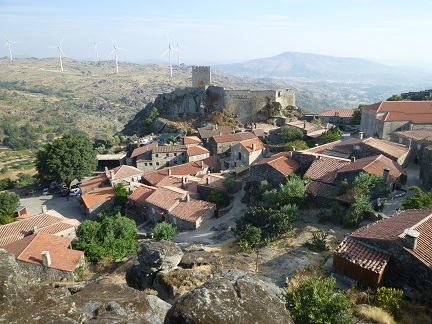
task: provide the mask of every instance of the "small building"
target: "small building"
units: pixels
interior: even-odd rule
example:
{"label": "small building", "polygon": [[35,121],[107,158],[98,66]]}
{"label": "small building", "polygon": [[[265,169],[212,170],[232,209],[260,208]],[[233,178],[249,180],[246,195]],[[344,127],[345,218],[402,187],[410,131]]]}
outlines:
{"label": "small building", "polygon": [[102,187],[109,185],[109,181],[107,176],[108,170],[105,171],[105,172],[91,178],[87,180],[82,182],[79,186],[82,195],[96,189]]}
{"label": "small building", "polygon": [[81,195],[80,199],[81,201],[81,207],[84,213],[91,219],[96,217],[103,209],[111,207],[115,196],[115,189],[110,186],[105,186],[107,187],[102,187]]}
{"label": "small building", "polygon": [[122,183],[125,181],[129,182],[132,181],[137,181],[141,179],[143,172],[143,171],[137,168],[131,166],[123,165],[121,166],[110,170],[106,169],[105,168],[105,173],[110,183],[113,187],[120,183]]}
{"label": "small building", "polygon": [[127,217],[134,219],[137,223],[139,222],[148,220],[147,208],[146,201],[149,196],[157,189],[156,187],[143,185],[136,188],[128,197],[128,202],[125,211]]}
{"label": "small building", "polygon": [[332,109],[330,110],[322,111],[318,114],[318,118],[324,123],[330,123],[339,126],[351,125],[353,122],[353,117],[355,109]]}
{"label": "small building", "polygon": [[203,147],[198,145],[194,146],[191,146],[187,148],[187,156],[188,162],[196,161],[205,159],[209,157],[210,155],[210,151]]}
{"label": "small building", "polygon": [[392,132],[390,135],[390,140],[395,143],[399,143],[399,145],[405,145],[409,149],[409,153],[407,159],[410,162],[417,164],[421,164],[422,161],[423,149],[428,146],[432,145],[432,129],[418,129],[414,130],[409,130]]}
{"label": "small building", "polygon": [[116,167],[121,166],[126,163],[126,152],[120,152],[122,153],[112,154],[98,154],[97,157],[98,162],[98,166],[97,166],[99,170],[103,170],[105,168],[112,168]]}
{"label": "small building", "polygon": [[231,148],[236,144],[244,140],[248,139],[257,138],[252,132],[240,132],[240,133],[220,135],[213,136],[209,139],[208,144],[209,149],[212,156],[218,156],[218,158],[230,157]]}
{"label": "small building", "polygon": [[135,148],[130,157],[132,160],[132,166],[134,166],[139,169],[145,171],[147,171],[145,163],[151,163],[152,159],[151,154],[152,150],[158,146],[158,143],[159,142],[155,141],[149,144]]}
{"label": "small building", "polygon": [[210,138],[216,135],[220,135],[233,134],[234,132],[233,128],[228,126],[220,126],[216,124],[214,125],[206,125],[208,126],[198,128],[198,136],[203,142],[205,146],[208,142]]}
{"label": "small building", "polygon": [[198,145],[202,145],[203,144],[201,139],[199,137],[195,136],[186,136],[182,138],[183,144],[189,147]]}
{"label": "small building", "polygon": [[231,150],[231,155],[232,167],[243,166],[249,166],[253,163],[257,161],[266,157],[266,149],[264,144],[259,138],[255,137],[256,138],[241,141],[233,146]]}
{"label": "small building", "polygon": [[152,150],[152,162],[154,167],[153,170],[160,169],[166,167],[183,164],[187,162],[187,157],[186,152],[188,148],[184,145],[163,145],[165,146],[160,146]]}

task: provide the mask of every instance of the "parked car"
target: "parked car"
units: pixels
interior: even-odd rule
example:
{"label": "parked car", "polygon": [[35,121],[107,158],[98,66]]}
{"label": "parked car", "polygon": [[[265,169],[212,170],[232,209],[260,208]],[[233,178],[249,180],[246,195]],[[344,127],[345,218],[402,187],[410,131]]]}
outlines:
{"label": "parked car", "polygon": [[75,196],[79,195],[80,189],[78,188],[74,188],[70,190],[69,195],[71,196]]}
{"label": "parked car", "polygon": [[48,195],[49,193],[50,188],[44,188],[42,194],[44,195]]}
{"label": "parked car", "polygon": [[64,197],[69,195],[69,190],[67,189],[63,189],[61,192],[61,196]]}

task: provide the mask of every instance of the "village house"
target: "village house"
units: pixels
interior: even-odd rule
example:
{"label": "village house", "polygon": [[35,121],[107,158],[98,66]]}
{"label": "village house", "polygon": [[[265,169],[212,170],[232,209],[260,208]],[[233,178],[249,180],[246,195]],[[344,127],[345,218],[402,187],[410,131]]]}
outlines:
{"label": "village house", "polygon": [[420,164],[422,160],[423,150],[428,146],[432,145],[432,129],[418,129],[414,130],[408,130],[392,132],[390,135],[390,140],[395,143],[399,143],[400,145],[404,145],[409,149],[409,153],[407,159],[408,161],[416,164]]}
{"label": "village house", "polygon": [[212,156],[216,156],[221,159],[230,156],[231,150],[232,147],[243,140],[255,138],[256,136],[251,132],[240,132],[240,133],[221,135],[216,135],[210,138],[208,142],[208,147]]}
{"label": "village house", "polygon": [[182,138],[182,143],[188,147],[199,145],[201,145],[203,144],[201,139],[199,137],[195,136],[186,136]]}
{"label": "village house", "polygon": [[272,124],[262,123],[252,123],[250,131],[257,137],[261,139],[266,138],[267,138],[272,130],[278,129],[281,128]]}
{"label": "village house", "polygon": [[14,255],[20,266],[33,273],[35,277],[42,278],[43,281],[48,279],[53,281],[68,280],[74,280],[74,273],[76,269],[84,264],[84,252],[71,249],[72,238],[70,238],[37,232],[1,247]]}
{"label": "village house", "polygon": [[368,137],[377,137],[383,139],[390,140],[390,133],[397,131],[423,129],[432,129],[432,101],[405,101],[382,101],[362,108],[362,112],[360,130]]}
{"label": "village house", "polygon": [[19,216],[18,221],[0,226],[0,247],[2,247],[13,242],[20,240],[29,235],[37,233],[50,234],[67,238],[73,239],[77,236],[75,230],[81,223],[75,219],[70,219],[63,216],[54,210],[46,210],[45,205],[42,205],[42,211],[40,214],[32,215],[27,214]]}
{"label": "village house", "polygon": [[98,154],[97,157],[98,163],[97,168],[98,170],[102,170],[105,168],[112,168],[120,166],[126,163],[126,152],[120,152],[122,153],[110,154]]}
{"label": "village house", "polygon": [[147,164],[152,162],[151,154],[152,150],[158,146],[158,142],[154,140],[154,142],[139,147],[133,150],[133,151],[130,157],[131,161],[131,165],[141,170],[146,171],[145,167],[145,163],[148,163]]}
{"label": "village house", "polygon": [[309,122],[305,120],[297,120],[299,121],[295,121],[287,123],[286,126],[293,127],[299,129],[303,132],[304,136],[308,137],[312,139],[316,139],[320,137],[322,134],[335,127],[333,124],[325,123],[321,124],[317,124]]}
{"label": "village house", "polygon": [[226,189],[223,183],[224,183],[225,177],[220,174],[210,174],[212,173],[204,175],[201,179],[200,178],[197,187],[197,191],[201,199],[206,200],[208,200],[208,198],[211,192],[215,189],[225,192],[227,190]]}
{"label": "village house", "polygon": [[187,149],[187,158],[188,162],[196,161],[205,159],[209,157],[210,155],[210,151],[203,147],[198,145],[194,146],[189,146]]}
{"label": "village house", "polygon": [[330,123],[335,125],[341,127],[349,125],[352,125],[353,121],[353,117],[355,109],[332,109],[330,110],[322,111],[316,116],[324,123]]}
{"label": "village house", "polygon": [[111,170],[105,169],[105,173],[109,181],[111,186],[114,187],[118,184],[120,183],[133,181],[137,181],[141,179],[143,172],[143,171],[137,168],[130,166],[126,165],[122,165],[122,166],[112,169]]}
{"label": "village house", "polygon": [[235,130],[231,127],[227,126],[220,126],[216,124],[217,125],[208,125],[204,127],[201,127],[197,129],[198,133],[198,137],[202,140],[203,144],[206,145],[211,137],[215,136],[216,135],[220,135],[233,134]]}
{"label": "village house", "polygon": [[250,168],[250,174],[248,182],[253,182],[258,184],[265,180],[269,183],[276,187],[281,183],[283,183],[285,177],[290,174],[296,171],[299,166],[298,162],[291,158],[289,152],[282,152],[274,155],[270,157],[257,162],[253,163]]}
{"label": "village house", "polygon": [[257,161],[266,157],[267,150],[263,142],[259,138],[255,137],[255,138],[244,140],[234,145],[231,150],[231,155],[229,163],[230,163],[230,167],[249,166],[253,163]]}
{"label": "village house", "polygon": [[107,187],[102,187],[86,193],[81,195],[80,200],[80,206],[84,213],[88,218],[92,219],[96,217],[99,213],[103,211],[103,209],[111,207],[114,201],[115,193],[115,189],[110,186],[105,186]]}
{"label": "village house", "polygon": [[84,194],[96,189],[102,187],[109,185],[109,181],[107,175],[107,169],[105,172],[91,178],[87,180],[82,182],[79,186],[81,195],[82,194]]}
{"label": "village house", "polygon": [[134,220],[138,223],[148,220],[146,200],[157,188],[152,186],[143,185],[136,188],[128,197],[128,202],[126,206],[125,211],[126,216]]}
{"label": "village house", "polygon": [[360,228],[344,239],[334,251],[333,267],[335,271],[357,280],[361,284],[374,288],[384,284],[410,290],[409,287],[414,288],[430,297],[432,296],[432,283],[430,279],[432,275],[432,251],[431,247],[432,237],[432,209],[424,209],[420,210],[406,210],[385,219]]}

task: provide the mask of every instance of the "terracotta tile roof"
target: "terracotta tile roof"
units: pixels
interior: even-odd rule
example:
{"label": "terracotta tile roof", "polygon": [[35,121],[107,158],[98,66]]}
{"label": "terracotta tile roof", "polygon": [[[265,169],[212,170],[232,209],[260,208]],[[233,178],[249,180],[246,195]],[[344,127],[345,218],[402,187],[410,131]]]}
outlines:
{"label": "terracotta tile roof", "polygon": [[187,149],[187,155],[189,156],[193,156],[205,154],[210,154],[209,150],[201,146],[192,146]]}
{"label": "terracotta tile roof", "polygon": [[328,130],[333,127],[328,127],[330,128],[322,128],[318,130],[311,132],[307,133],[307,136],[313,138],[315,138],[320,136],[324,133],[328,131]]}
{"label": "terracotta tile roof", "polygon": [[108,180],[108,178],[106,174],[104,173],[102,173],[86,181],[82,182],[79,186],[81,190],[82,193],[84,193],[90,190],[98,187]]}
{"label": "terracotta tile roof", "polygon": [[128,198],[133,201],[140,203],[143,206],[146,201],[146,200],[156,189],[156,187],[148,186],[144,185],[138,187],[130,194]]}
{"label": "terracotta tile roof", "polygon": [[304,175],[304,176],[316,181],[322,182],[330,184],[334,184],[336,179],[336,175],[338,171],[351,163],[350,160],[332,157],[322,156],[317,156],[317,159],[314,160],[309,168]]}
{"label": "terracotta tile roof", "polygon": [[187,146],[185,145],[162,145],[164,146],[159,146],[155,148],[152,150],[152,154],[161,153],[167,153],[182,152],[186,152],[187,150]]}
{"label": "terracotta tile roof", "polygon": [[272,124],[262,123],[255,123],[251,126],[253,126],[252,131],[261,129],[262,130],[263,130],[265,134],[268,134],[270,130],[278,129],[279,127]]}
{"label": "terracotta tile roof", "polygon": [[55,236],[50,234],[43,234],[39,233],[28,236],[23,239],[9,244],[3,247],[7,251],[14,254],[17,260],[34,264],[42,265],[41,251],[49,251],[51,262],[50,268],[57,269],[65,271],[72,272],[76,269],[85,252],[69,249],[72,239],[59,236]]}
{"label": "terracotta tile roof", "polygon": [[389,177],[388,183],[390,183],[403,174],[405,174],[405,172],[401,166],[396,162],[388,158],[383,155],[377,155],[356,160],[356,161],[349,164],[339,169],[338,173],[341,173],[361,170],[370,174],[378,176],[383,176],[383,168],[390,168]]}
{"label": "terracotta tile roof", "polygon": [[92,207],[100,204],[108,200],[109,200],[115,196],[115,190],[114,188],[110,186],[106,186],[106,187],[99,188],[95,190],[88,193],[82,195],[81,198],[87,208],[91,208]]}
{"label": "terracotta tile roof", "polygon": [[240,137],[242,141],[252,139],[258,138],[257,137],[254,133],[249,131],[247,131],[243,132],[235,133]]}
{"label": "terracotta tile roof", "polygon": [[315,181],[311,181],[305,186],[306,193],[315,197],[322,197],[332,199],[336,197],[338,195],[339,189],[338,187],[324,183]]}
{"label": "terracotta tile roof", "polygon": [[265,131],[263,130],[265,129],[261,129],[259,128],[257,129],[253,129],[252,132],[255,136],[260,137],[262,137],[266,135]]}
{"label": "terracotta tile roof", "polygon": [[409,150],[405,145],[392,142],[381,139],[374,138],[370,137],[371,138],[366,138],[361,140],[362,143],[366,145],[376,149],[389,156],[393,156],[393,157],[397,158],[401,157],[409,152]]}
{"label": "terracotta tile roof", "polygon": [[215,204],[206,201],[200,200],[190,199],[189,201],[185,200],[180,201],[180,203],[169,213],[173,216],[189,222],[196,222],[199,218],[203,216],[211,209],[215,209]]}
{"label": "terracotta tile roof", "polygon": [[185,136],[183,139],[183,144],[186,145],[201,144],[202,142],[200,138],[196,136]]}
{"label": "terracotta tile roof", "polygon": [[187,191],[172,187],[159,187],[147,198],[146,202],[156,206],[160,208],[169,212],[176,206],[177,206],[181,199],[185,198],[188,192]]}
{"label": "terracotta tile roof", "polygon": [[[413,255],[426,265],[427,267],[432,268],[432,209],[423,209],[419,210],[406,210],[394,215],[391,217],[368,225],[361,228],[352,233],[352,237],[362,239],[386,240],[393,241],[403,247],[405,251]],[[409,228],[414,229],[420,233],[417,243],[417,247],[414,251],[403,246],[403,240],[405,236],[404,230]]]}
{"label": "terracotta tile roof", "polygon": [[282,152],[274,155],[268,158],[255,163],[251,166],[252,168],[257,165],[262,165],[266,164],[275,169],[284,175],[288,175],[297,170],[299,166],[298,162],[293,159],[289,158],[289,152]]}
{"label": "terracotta tile roof", "polygon": [[[225,190],[225,185],[224,187],[223,182],[225,178],[224,176],[213,174],[205,174],[200,180],[198,184],[198,185],[203,186],[207,186],[212,188],[216,188],[221,190]],[[208,180],[208,185],[207,183]]]}
{"label": "terracotta tile roof", "polygon": [[158,142],[156,141],[153,142],[143,146],[141,146],[135,149],[134,150],[131,155],[130,157],[133,158],[151,151],[156,147],[158,146]]}
{"label": "terracotta tile roof", "polygon": [[226,134],[230,134],[234,133],[233,128],[228,126],[217,126],[217,128],[214,127],[214,125],[209,125],[205,127],[198,128],[198,131],[199,137],[204,138],[209,138],[219,134],[222,133],[222,135]]}
{"label": "terracotta tile roof", "polygon": [[243,141],[242,140],[242,138],[236,133],[237,134],[233,134],[217,135],[213,136],[214,141],[217,143],[237,142]]}
{"label": "terracotta tile roof", "polygon": [[330,110],[322,111],[318,114],[318,116],[327,117],[336,117],[349,118],[353,117],[353,114],[355,109],[334,109]]}
{"label": "terracotta tile roof", "polygon": [[257,145],[256,146],[255,150],[258,151],[260,151],[265,148],[265,145],[259,138],[255,137],[256,138],[241,141],[240,144],[241,145],[250,153],[253,152],[253,144]]}
{"label": "terracotta tile roof", "polygon": [[[172,176],[165,176],[157,185],[158,187],[162,187],[166,186],[169,187],[173,187],[186,190],[187,191],[193,193],[197,193],[197,185],[200,180],[200,178],[188,175],[186,176],[170,175]],[[183,188],[183,178],[185,178],[186,184],[186,188]]]}
{"label": "terracotta tile roof", "polygon": [[352,190],[348,190],[345,194],[339,195],[341,196],[336,197],[336,201],[337,200],[343,203],[349,204],[353,204],[355,203],[354,194]]}
{"label": "terracotta tile roof", "polygon": [[386,266],[390,259],[390,254],[383,251],[377,249],[362,242],[358,241],[351,237],[347,237],[341,242],[334,252],[335,255],[338,255],[347,260],[363,268],[376,273],[381,274],[384,270]]}
{"label": "terracotta tile roof", "polygon": [[71,229],[80,225],[80,222],[74,219],[68,219],[57,212],[53,210],[48,210],[47,212],[41,213],[29,218],[0,226],[0,247],[10,243],[22,239],[26,235],[31,234],[35,226],[39,232],[52,234],[56,234],[67,229]]}
{"label": "terracotta tile roof", "polygon": [[404,137],[408,139],[417,140],[415,141],[423,140],[432,141],[432,129],[417,129],[415,130],[409,130],[393,132],[393,134],[395,134],[401,137]]}
{"label": "terracotta tile roof", "polygon": [[[139,169],[132,166],[124,165],[117,167],[108,171],[108,176],[107,174],[108,179],[113,180],[119,180],[135,176],[141,176],[143,172],[143,171]],[[114,176],[112,179],[111,176],[111,171],[114,171]]]}
{"label": "terracotta tile roof", "polygon": [[164,178],[168,175],[168,170],[171,170],[171,175],[192,175],[194,176],[210,167],[214,167],[220,164],[220,163],[216,156],[211,156],[207,158],[199,161],[194,161],[190,162],[180,165],[176,166],[168,167],[158,170],[150,172],[144,174],[143,178],[150,184],[155,186]]}
{"label": "terracotta tile roof", "polygon": [[316,127],[317,125],[306,121],[300,120],[299,120],[291,122],[285,124],[288,126],[295,127],[300,129],[304,129],[307,131],[308,131]]}
{"label": "terracotta tile roof", "polygon": [[407,101],[384,101],[373,104],[362,108],[362,109],[372,111],[379,113],[383,113],[383,115],[379,116],[381,120],[390,121],[411,121],[416,124],[423,124],[432,122],[432,101]]}

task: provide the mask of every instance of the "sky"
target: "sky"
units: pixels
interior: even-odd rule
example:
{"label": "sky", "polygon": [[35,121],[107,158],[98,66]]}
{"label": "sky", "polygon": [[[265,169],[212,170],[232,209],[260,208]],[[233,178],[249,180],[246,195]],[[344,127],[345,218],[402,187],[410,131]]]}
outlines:
{"label": "sky", "polygon": [[[403,61],[432,64],[432,44],[430,40],[432,28],[432,0],[426,0],[229,0],[206,1],[184,0],[104,0],[56,0],[0,0],[0,54],[0,58],[10,54],[5,46],[7,40],[18,42],[12,45],[12,56],[53,57],[58,55],[58,50],[49,46],[58,46],[63,38],[62,49],[68,58],[96,60],[93,41],[102,42],[98,46],[100,60],[106,60],[115,45],[126,50],[118,50],[118,58],[122,61],[143,62],[156,59],[168,63],[168,54],[162,55],[168,48],[168,42],[175,48],[180,44],[180,61],[192,65],[238,62],[274,56],[287,51],[303,52],[342,57],[355,57],[373,59],[389,62]],[[172,51],[172,63],[177,63],[179,53]]]}

